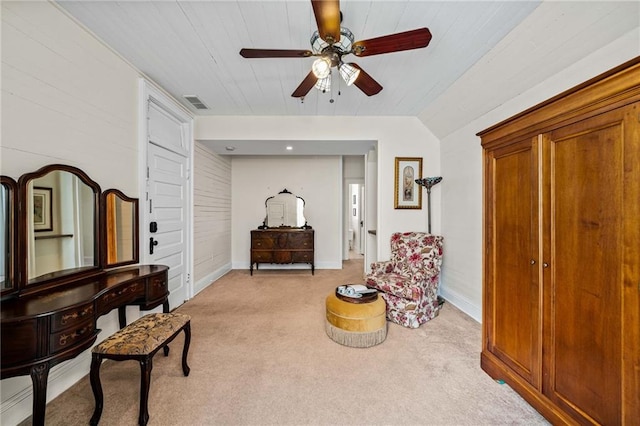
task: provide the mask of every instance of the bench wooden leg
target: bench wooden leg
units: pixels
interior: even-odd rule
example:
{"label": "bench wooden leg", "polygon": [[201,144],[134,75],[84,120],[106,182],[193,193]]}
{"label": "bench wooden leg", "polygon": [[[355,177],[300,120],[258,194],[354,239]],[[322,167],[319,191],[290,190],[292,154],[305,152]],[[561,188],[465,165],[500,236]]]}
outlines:
{"label": "bench wooden leg", "polygon": [[103,396],[100,379],[100,368],[102,361],[100,354],[92,353],[92,360],[90,370],[90,381],[95,400],[95,407],[94,412],[90,420],[90,425],[94,426],[98,425],[103,408]]}
{"label": "bench wooden leg", "polygon": [[140,360],[141,373],[140,392],[139,426],[145,426],[149,420],[148,407],[148,401],[151,376],[151,371],[153,366],[152,359],[152,355]]}
{"label": "bench wooden leg", "polygon": [[187,359],[188,351],[190,344],[191,337],[190,322],[187,322],[183,329],[185,336],[184,344],[182,356],[182,365],[184,376],[189,376],[190,368],[187,363]]}

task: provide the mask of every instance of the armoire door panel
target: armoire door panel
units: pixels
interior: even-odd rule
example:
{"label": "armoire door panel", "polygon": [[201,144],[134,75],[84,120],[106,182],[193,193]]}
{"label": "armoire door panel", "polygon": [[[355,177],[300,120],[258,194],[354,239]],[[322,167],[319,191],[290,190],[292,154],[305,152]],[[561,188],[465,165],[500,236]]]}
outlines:
{"label": "armoire door panel", "polygon": [[550,253],[545,253],[551,264],[549,287],[550,325],[553,331],[549,342],[552,349],[545,360],[546,393],[569,411],[575,411],[577,418],[583,417],[600,424],[619,424],[621,420],[620,412],[622,357],[621,349],[622,279],[623,252],[621,243],[623,235],[623,211],[624,131],[621,111],[614,111],[586,121],[577,123],[550,133],[550,148],[551,214]]}
{"label": "armoire door panel", "polygon": [[537,184],[537,158],[532,141],[526,141],[509,150],[496,150],[491,157],[492,182],[490,186],[493,216],[491,220],[492,246],[490,275],[487,282],[491,283],[489,303],[492,307],[492,326],[488,338],[488,350],[536,387],[539,381],[539,296],[537,275],[537,193],[535,189]]}
{"label": "armoire door panel", "polygon": [[[514,116],[479,133],[484,151],[483,216],[483,343],[481,366],[493,379],[503,379],[553,424],[639,426],[640,400],[640,56]],[[528,270],[521,261],[529,238],[534,267]],[[533,330],[528,351],[524,329]],[[520,223],[528,220],[525,206],[530,209],[531,229]],[[523,181],[529,173],[537,176],[528,187]],[[527,170],[527,155],[533,165]]]}

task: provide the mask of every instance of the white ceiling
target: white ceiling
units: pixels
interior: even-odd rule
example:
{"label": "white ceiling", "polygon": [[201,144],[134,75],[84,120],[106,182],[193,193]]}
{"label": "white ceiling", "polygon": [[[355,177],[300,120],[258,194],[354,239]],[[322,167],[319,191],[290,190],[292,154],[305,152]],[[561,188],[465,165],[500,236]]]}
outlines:
{"label": "white ceiling", "polygon": [[538,2],[509,2],[409,1],[405,0],[379,1],[343,0],[341,6],[344,18],[342,24],[354,33],[356,41],[428,26],[433,36],[430,46],[422,49],[359,58],[351,55],[344,58],[359,65],[384,87],[378,95],[368,97],[355,87],[341,87],[340,93],[324,94],[313,88],[302,103],[290,95],[309,72],[314,58],[245,59],[239,55],[240,48],[310,49],[310,36],[317,28],[310,0],[246,1],[242,0],[222,1],[80,1],[74,0],[57,2],[116,51],[181,101],[183,95],[196,95],[211,109],[198,114],[229,115],[349,115],[365,116],[392,115],[415,116],[442,93],[536,7]]}
{"label": "white ceiling", "polygon": [[[492,109],[636,27],[640,18],[640,2],[588,1],[520,1],[342,0],[343,25],[354,33],[356,41],[428,26],[433,36],[430,46],[421,49],[360,58],[351,55],[344,58],[358,64],[385,88],[378,94],[369,98],[353,85],[325,95],[313,88],[302,103],[290,95],[308,73],[314,58],[244,59],[238,53],[243,48],[310,49],[309,39],[316,27],[310,0],[247,1],[243,0],[190,0],[120,1],[68,0],[57,2],[60,6],[114,50],[198,115],[227,115],[418,116],[439,137]],[[197,111],[183,99],[183,95],[196,95],[210,108],[206,111]],[[236,143],[249,153],[252,140]],[[222,140],[215,148],[223,154],[225,144]],[[468,96],[470,90],[477,91],[478,96]],[[364,140],[361,149],[371,144]]]}

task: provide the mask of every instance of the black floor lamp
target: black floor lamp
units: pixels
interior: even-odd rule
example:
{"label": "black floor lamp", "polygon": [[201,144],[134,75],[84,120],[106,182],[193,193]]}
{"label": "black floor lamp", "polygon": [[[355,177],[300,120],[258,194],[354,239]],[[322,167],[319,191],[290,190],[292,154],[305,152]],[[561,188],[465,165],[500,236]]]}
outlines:
{"label": "black floor lamp", "polygon": [[421,179],[416,179],[415,182],[419,185],[424,186],[427,190],[427,195],[428,217],[428,232],[431,233],[431,207],[430,202],[431,188],[437,184],[442,181],[442,177],[429,177]]}

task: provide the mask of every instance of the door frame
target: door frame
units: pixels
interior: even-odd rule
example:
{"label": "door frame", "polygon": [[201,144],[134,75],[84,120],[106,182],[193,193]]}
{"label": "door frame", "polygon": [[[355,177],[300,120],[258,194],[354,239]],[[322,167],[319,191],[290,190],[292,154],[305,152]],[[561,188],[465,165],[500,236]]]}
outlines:
{"label": "door frame", "polygon": [[185,191],[185,245],[186,249],[185,258],[186,277],[185,290],[185,300],[191,299],[194,293],[193,284],[193,218],[192,214],[193,186],[192,176],[193,166],[193,145],[194,125],[193,114],[151,82],[144,78],[139,78],[138,143],[139,197],[141,201],[141,206],[139,210],[140,236],[140,263],[149,263],[148,246],[144,243],[148,241],[151,235],[149,231],[149,215],[147,205],[148,198],[147,175],[149,135],[148,116],[148,103],[152,102],[166,113],[172,116],[184,125],[184,138],[185,144],[183,152],[178,152],[175,147],[165,146],[161,143],[153,143],[156,145],[171,151],[186,155],[187,161],[187,179]]}

